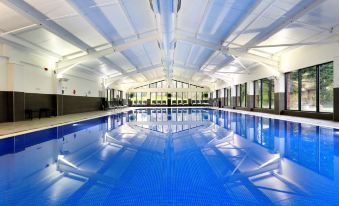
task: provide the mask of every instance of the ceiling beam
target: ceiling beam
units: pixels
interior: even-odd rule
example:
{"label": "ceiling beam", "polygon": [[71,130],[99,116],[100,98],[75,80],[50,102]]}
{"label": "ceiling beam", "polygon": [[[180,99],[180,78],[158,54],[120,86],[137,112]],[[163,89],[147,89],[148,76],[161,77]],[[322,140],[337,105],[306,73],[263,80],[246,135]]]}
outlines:
{"label": "ceiling beam", "polygon": [[250,47],[251,47],[259,44],[270,38],[272,36],[277,33],[291,23],[303,16],[308,12],[310,11],[319,5],[319,4],[324,2],[324,0],[314,0],[310,1],[301,1],[297,4],[291,9],[278,19],[275,21],[262,32],[261,32],[251,40],[243,46],[245,47],[243,48]]}
{"label": "ceiling beam", "polygon": [[[131,65],[137,70],[139,70],[138,66],[123,52],[122,51],[126,49],[114,50],[111,49],[115,47],[112,41],[112,39],[110,35],[103,28],[99,26],[93,18],[90,18],[90,13],[92,12],[88,10],[91,8],[86,7],[86,3],[85,1],[84,6],[78,4],[82,1],[73,0],[69,0],[70,5],[91,25],[94,29],[112,45],[112,48],[105,49],[100,52],[96,52],[92,57],[96,58],[100,58],[109,54],[116,52],[120,52],[122,56],[124,56],[126,60],[130,62]],[[114,28],[114,27],[109,20],[99,9],[97,13],[97,18],[101,18],[105,24],[108,24],[105,26]],[[120,1],[119,4],[125,14],[127,18],[129,18],[123,5],[122,5]],[[133,42],[137,41],[142,43],[137,45],[142,45],[149,41],[138,41],[139,39],[132,41],[129,43]],[[128,44],[130,45],[127,49],[136,46],[135,44]],[[61,64],[63,63],[58,63],[58,67],[65,67]],[[124,71],[119,71],[124,74],[126,72]],[[118,35],[117,31],[113,32]],[[80,57],[79,59],[75,59],[74,61],[81,59]],[[153,37],[151,41],[154,40]],[[144,78],[146,78],[145,75]]]}
{"label": "ceiling beam", "polygon": [[[49,31],[64,40],[82,50],[88,53],[94,50],[91,46],[87,44],[74,35],[70,32],[65,29],[58,24],[51,20],[49,18],[29,4],[22,0],[0,0],[3,3],[23,15],[30,19],[34,22],[39,25],[43,28]],[[62,71],[69,70],[75,66],[72,65],[78,64],[83,62],[77,62],[68,65],[63,68],[62,67]],[[98,59],[102,60],[105,58],[100,58]],[[111,65],[106,65],[109,66],[113,66]],[[57,64],[57,68],[59,68],[58,66]]]}
{"label": "ceiling beam", "polygon": [[22,0],[0,0],[2,3],[8,6],[31,20],[45,29],[58,36],[80,49],[84,51],[86,51],[90,50],[90,46],[85,43],[74,35],[53,21],[47,19],[49,19],[49,18],[29,4]]}
{"label": "ceiling beam", "polygon": [[109,85],[116,81],[118,79],[125,78],[123,77],[128,77],[139,74],[142,72],[146,72],[149,71],[163,67],[163,65],[161,64],[156,64],[158,65],[154,65],[147,67],[140,68],[138,72],[138,70],[130,71],[132,72],[127,72],[123,74],[118,75],[110,77],[105,79],[106,85]]}
{"label": "ceiling beam", "polygon": [[79,62],[82,63],[88,61],[94,60],[99,58],[116,52],[120,52],[139,45],[145,44],[145,43],[157,40],[157,35],[152,35],[154,36],[150,36],[143,38],[139,39],[130,41],[126,43],[112,47],[104,49],[97,51],[90,52],[86,55],[85,55],[71,59],[64,60],[57,63],[57,67],[60,68],[66,67]]}
{"label": "ceiling beam", "polygon": [[[236,31],[239,27],[256,8],[261,4],[262,0],[256,0],[248,9],[238,20],[231,29],[232,30],[228,31],[228,34],[224,37],[224,41],[226,41],[228,37]],[[216,51],[215,51],[211,53],[211,54],[202,65],[207,65],[212,61],[215,59],[211,57],[215,54]],[[213,68],[213,72],[221,68],[217,67],[214,70]],[[232,61],[228,62],[231,63]],[[196,37],[197,39],[197,36]],[[201,68],[200,69],[201,71]]]}
{"label": "ceiling beam", "polygon": [[183,41],[198,45],[207,48],[217,51],[221,51],[223,53],[228,55],[232,55],[240,57],[254,61],[264,63],[270,66],[278,68],[279,66],[279,62],[275,60],[264,57],[249,53],[245,53],[241,51],[223,46],[220,44],[214,44],[206,41],[188,37],[181,36],[177,36],[177,40]]}
{"label": "ceiling beam", "polygon": [[23,47],[29,49],[33,50],[35,53],[45,56],[48,55],[46,56],[52,57],[56,59],[60,59],[61,57],[62,56],[48,50],[28,41],[9,33],[2,33],[0,30],[0,39],[2,39],[6,41],[13,42],[13,43]]}

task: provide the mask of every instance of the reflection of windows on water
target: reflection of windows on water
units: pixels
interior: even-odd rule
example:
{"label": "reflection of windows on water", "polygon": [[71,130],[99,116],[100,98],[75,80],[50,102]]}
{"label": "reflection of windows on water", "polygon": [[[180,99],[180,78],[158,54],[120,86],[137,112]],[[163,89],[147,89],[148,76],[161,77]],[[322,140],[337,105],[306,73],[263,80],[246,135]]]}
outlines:
{"label": "reflection of windows on water", "polygon": [[[271,152],[276,152],[275,143],[275,138],[284,138],[285,145],[284,152],[285,157],[311,170],[329,178],[334,178],[334,156],[333,129],[319,128],[319,127],[290,122],[283,122],[266,118],[234,113],[230,113],[225,111],[217,112],[196,109],[192,110],[186,109],[160,109],[150,110],[142,109],[128,114],[127,119],[131,122],[154,122],[154,125],[141,124],[136,126],[151,130],[157,132],[166,134],[171,133],[178,133],[203,127],[205,121],[214,123],[219,127],[227,129],[231,128],[232,122],[235,123],[234,131],[243,138],[248,139],[253,139],[253,142],[258,144],[266,148]],[[112,115],[106,122],[111,126],[107,127],[112,130],[122,125],[124,121],[122,115]],[[162,124],[166,122],[176,122],[181,124]],[[248,132],[253,129],[254,132]]]}
{"label": "reflection of windows on water", "polygon": [[319,128],[318,126],[306,125],[302,125],[299,123],[286,122],[285,153],[285,157],[303,166],[328,178],[334,178],[334,156],[333,129],[325,128]]}

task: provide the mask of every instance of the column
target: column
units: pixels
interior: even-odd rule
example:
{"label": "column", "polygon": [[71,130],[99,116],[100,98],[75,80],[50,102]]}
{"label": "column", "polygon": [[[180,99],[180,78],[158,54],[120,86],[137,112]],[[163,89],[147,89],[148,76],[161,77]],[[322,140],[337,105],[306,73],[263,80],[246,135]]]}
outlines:
{"label": "column", "polygon": [[236,107],[236,86],[234,85],[232,86],[231,87],[231,107],[234,108]]}
{"label": "column", "polygon": [[24,70],[23,65],[20,64],[15,62],[8,62],[7,65],[7,83],[8,97],[7,102],[8,110],[8,121],[14,122],[15,121],[21,121],[25,119],[25,112],[24,89]]}
{"label": "column", "polygon": [[339,57],[337,57],[334,59],[333,66],[334,66],[333,71],[334,76],[333,79],[334,83],[333,87],[333,96],[334,100],[333,111],[333,120],[335,121],[339,121]]}
{"label": "column", "polygon": [[247,108],[250,110],[252,110],[254,106],[254,82],[252,81],[248,82],[247,83]]}

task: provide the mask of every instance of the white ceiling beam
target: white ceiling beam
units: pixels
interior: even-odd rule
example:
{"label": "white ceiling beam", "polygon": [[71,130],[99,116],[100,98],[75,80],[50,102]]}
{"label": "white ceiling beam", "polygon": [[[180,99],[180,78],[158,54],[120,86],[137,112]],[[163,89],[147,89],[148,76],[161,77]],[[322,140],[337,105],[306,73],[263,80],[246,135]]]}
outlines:
{"label": "white ceiling beam", "polygon": [[321,45],[333,44],[337,44],[339,43],[339,39],[335,39],[337,40],[326,41],[310,42],[303,42],[293,43],[281,44],[263,45],[249,47],[237,48],[234,49],[239,49],[239,50],[243,49],[247,49],[264,48],[268,48],[283,47],[287,47],[304,46]]}
{"label": "white ceiling beam", "polygon": [[[131,59],[129,59],[127,55],[122,52],[124,49],[116,50],[112,49],[115,47],[112,42],[111,37],[108,36],[106,32],[102,30],[102,28],[98,25],[93,20],[89,15],[90,13],[89,9],[92,9],[90,8],[85,8],[80,6],[73,0],[69,0],[66,2],[69,2],[72,7],[93,27],[101,36],[105,38],[107,42],[109,42],[112,46],[112,48],[105,49],[100,51],[101,52],[96,52],[92,53],[91,57],[95,59],[100,58],[98,59],[104,58],[104,56],[108,55],[115,52],[120,52],[122,56],[124,56],[129,63],[132,65],[138,70],[139,69]],[[65,65],[64,66],[65,62],[59,62],[57,65],[58,68],[66,67],[73,63],[70,63]],[[86,57],[84,58],[81,57],[69,60],[66,61],[72,62],[80,60],[86,59]],[[127,48],[126,49],[127,49],[137,45],[130,44],[131,46]],[[104,16],[102,17],[106,19],[108,23],[110,21]],[[118,69],[119,72],[124,73],[126,72]],[[109,26],[114,27],[112,26],[114,25],[110,24],[106,26]],[[121,5],[121,2],[119,2],[119,5]],[[134,42],[136,41],[131,41]]]}
{"label": "white ceiling beam", "polygon": [[[247,52],[250,48],[257,49],[261,47],[255,47],[261,43],[268,39],[291,23],[295,21],[316,7],[321,3],[323,3],[323,0],[313,0],[312,2],[302,1],[300,2],[285,14],[269,26],[267,29],[260,33],[247,43],[239,49],[233,49],[232,55],[239,56],[246,58],[249,57]],[[259,58],[262,60],[256,61],[266,67],[272,68],[279,69],[279,63],[278,66],[271,65],[269,62],[261,61],[265,59]],[[262,15],[258,15],[257,17],[250,22],[244,30],[261,16]],[[238,37],[241,35],[239,33],[233,40],[226,45],[226,48]],[[272,6],[275,1],[272,1],[264,10],[264,11]]]}
{"label": "white ceiling beam", "polygon": [[112,76],[105,79],[105,80],[107,84],[105,85],[111,84],[117,80],[118,79],[120,79],[126,77],[131,77],[129,76],[140,74],[141,72],[145,72],[149,71],[163,67],[163,65],[161,64],[156,64],[158,65],[154,65],[147,67],[140,68],[139,71],[137,70],[131,72],[127,72],[123,74]]}
{"label": "white ceiling beam", "polygon": [[224,62],[220,65],[217,66],[211,70],[210,69],[210,73],[213,73],[225,67],[230,64],[230,63],[234,61],[234,60],[233,56],[229,56],[229,58],[224,61],[226,62]]}
{"label": "white ceiling beam", "polygon": [[109,67],[110,67],[117,71],[121,73],[124,73],[125,72],[123,68],[122,68],[118,65],[117,65],[108,59],[106,58],[101,58],[100,61]]}
{"label": "white ceiling beam", "polygon": [[324,0],[314,0],[311,2],[305,1],[301,1],[277,20],[272,23],[267,29],[261,32],[246,44],[244,47],[251,47],[259,44],[270,38],[272,36],[277,33],[291,23],[303,16],[308,12],[312,10],[320,4],[324,2]]}
{"label": "white ceiling beam", "polygon": [[239,57],[240,57],[251,60],[257,62],[261,62],[271,66],[274,67],[278,68],[279,66],[279,62],[275,60],[264,57],[249,53],[245,53],[241,51],[234,49],[225,47],[220,44],[215,44],[205,41],[193,38],[181,36],[177,36],[177,40],[184,41],[204,47],[217,51],[220,51],[225,54],[229,55],[233,55]]}
{"label": "white ceiling beam", "polygon": [[82,64],[78,64],[77,67],[79,67],[83,69],[94,73],[100,76],[103,76],[107,74],[104,74],[104,73],[93,68]]}
{"label": "white ceiling beam", "polygon": [[41,47],[33,43],[27,41],[21,38],[9,33],[1,33],[0,31],[0,39],[2,39],[6,41],[12,42],[18,45],[26,48],[35,51],[35,53],[45,56],[54,57],[52,58],[58,59],[62,58],[61,55],[59,55],[55,53]]}
{"label": "white ceiling beam", "polygon": [[35,23],[54,34],[60,37],[66,41],[79,48],[82,50],[86,51],[90,50],[90,46],[85,43],[74,35],[53,21],[47,19],[49,19],[49,18],[39,11],[24,1],[22,0],[0,0],[2,3],[8,6],[31,20]]}
{"label": "white ceiling beam", "polygon": [[[34,22],[39,25],[43,28],[49,31],[62,39],[84,51],[88,52],[93,51],[93,48],[65,29],[59,25],[39,11],[24,1],[22,0],[0,0],[0,1],[16,11],[30,19]],[[68,65],[61,69],[63,71],[67,71],[74,67],[73,65],[78,64],[83,62],[77,62]],[[103,60],[103,58],[100,59]],[[58,64],[57,67],[58,69]]]}
{"label": "white ceiling beam", "polygon": [[152,35],[154,36],[150,36],[143,38],[139,39],[130,41],[126,43],[112,47],[97,51],[90,52],[86,55],[85,55],[71,59],[64,60],[57,63],[58,68],[61,68],[66,67],[78,62],[82,63],[88,61],[94,60],[99,58],[116,52],[120,52],[139,45],[145,44],[145,43],[157,40],[158,36],[156,35]]}
{"label": "white ceiling beam", "polygon": [[[236,23],[231,29],[228,33],[226,37],[225,36],[224,41],[227,40],[228,37],[236,31],[239,27],[247,18],[260,4],[263,1],[261,0],[256,0],[256,1],[248,10],[248,11],[241,16]],[[211,58],[215,53],[215,51],[211,53],[211,54],[202,65],[205,65],[210,63],[215,58]],[[217,70],[220,68],[216,67],[215,70]],[[197,39],[197,36],[196,37]],[[200,69],[201,71],[201,68]]]}

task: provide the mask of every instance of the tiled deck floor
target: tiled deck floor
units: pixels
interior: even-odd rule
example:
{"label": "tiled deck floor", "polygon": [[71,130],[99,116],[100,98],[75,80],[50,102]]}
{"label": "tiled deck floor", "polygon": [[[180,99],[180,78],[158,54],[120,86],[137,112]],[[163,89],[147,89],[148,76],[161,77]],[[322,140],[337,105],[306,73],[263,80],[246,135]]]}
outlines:
{"label": "tiled deck floor", "polygon": [[[0,123],[0,139],[35,131],[45,129],[52,127],[71,123],[83,120],[90,119],[130,110],[132,108],[123,108],[125,109],[120,109],[108,111],[99,111],[73,114],[55,117],[38,119],[29,120],[25,121],[4,123]],[[290,121],[305,123],[324,127],[328,127],[335,128],[339,129],[339,122],[306,118],[294,117],[282,115],[275,115],[256,112],[244,111],[228,109],[220,109],[220,110],[240,113],[259,116]],[[137,109],[137,107],[133,107],[133,109]],[[213,109],[218,109],[217,107]]]}

